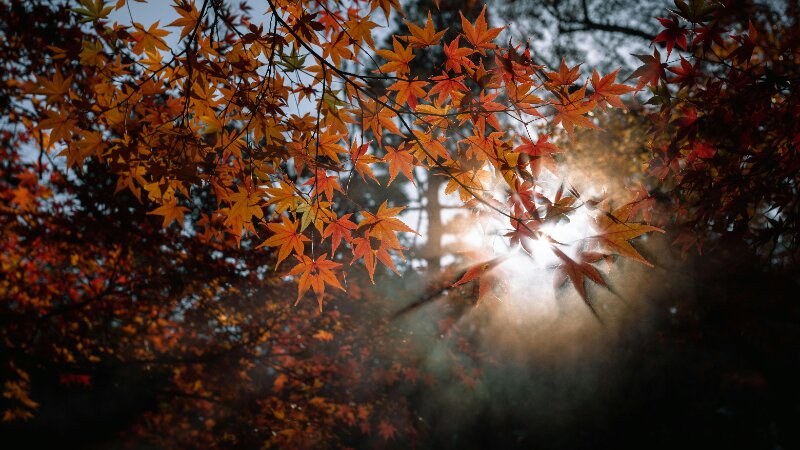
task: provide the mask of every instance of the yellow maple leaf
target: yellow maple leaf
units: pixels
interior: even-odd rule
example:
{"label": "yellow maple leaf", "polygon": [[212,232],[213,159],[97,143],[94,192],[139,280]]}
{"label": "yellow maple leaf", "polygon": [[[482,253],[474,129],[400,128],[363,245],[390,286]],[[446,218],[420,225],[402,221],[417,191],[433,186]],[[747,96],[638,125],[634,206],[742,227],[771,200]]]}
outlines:
{"label": "yellow maple leaf", "polygon": [[183,206],[179,206],[176,199],[173,196],[172,200],[147,213],[149,215],[158,215],[163,216],[162,228],[167,228],[173,221],[177,221],[183,227],[184,215],[189,209]]}
{"label": "yellow maple leaf", "polygon": [[597,235],[590,237],[597,240],[608,250],[614,253],[640,262],[648,266],[653,267],[628,241],[649,232],[657,231],[662,233],[665,231],[660,228],[645,224],[632,222],[628,222],[632,206],[628,204],[612,212],[599,217],[597,221],[599,229]]}

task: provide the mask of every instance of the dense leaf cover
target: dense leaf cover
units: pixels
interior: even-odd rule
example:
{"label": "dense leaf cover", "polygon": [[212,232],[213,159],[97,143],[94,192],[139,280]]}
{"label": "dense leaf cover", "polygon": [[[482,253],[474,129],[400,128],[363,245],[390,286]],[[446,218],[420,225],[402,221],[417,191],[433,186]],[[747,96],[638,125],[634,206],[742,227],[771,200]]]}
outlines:
{"label": "dense leaf cover", "polygon": [[771,264],[792,265],[796,262],[798,246],[798,198],[800,131],[796,118],[800,112],[797,85],[800,81],[800,33],[788,24],[792,19],[769,9],[749,11],[747,21],[737,20],[737,5],[678,1],[668,17],[659,19],[664,28],[653,41],[666,43],[667,54],[663,55],[656,49],[653,54],[638,56],[646,64],[633,73],[640,86],[649,85],[653,94],[648,102],[661,108],[653,115],[650,172],[672,205],[670,219],[685,228],[677,240],[685,248],[701,250],[703,241],[740,241],[757,250]]}

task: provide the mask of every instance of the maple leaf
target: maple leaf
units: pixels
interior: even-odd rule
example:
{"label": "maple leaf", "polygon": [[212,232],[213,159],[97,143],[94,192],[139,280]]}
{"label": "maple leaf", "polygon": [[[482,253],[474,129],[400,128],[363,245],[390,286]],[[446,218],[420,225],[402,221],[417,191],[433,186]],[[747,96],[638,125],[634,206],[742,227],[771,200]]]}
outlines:
{"label": "maple leaf", "polygon": [[714,12],[721,8],[723,4],[715,1],[709,2],[705,0],[690,0],[688,4],[683,0],[675,0],[674,2],[678,9],[676,12],[682,17],[693,23],[697,23],[704,22],[710,19]]}
{"label": "maple leaf", "polygon": [[485,133],[485,127],[487,123],[497,130],[502,128],[495,114],[496,112],[503,111],[504,106],[494,101],[499,94],[497,93],[487,94],[485,90],[481,90],[478,98],[471,96],[465,96],[461,102],[461,108],[467,112],[458,115],[462,124],[469,120],[473,122],[476,132],[481,133]]}
{"label": "maple leaf", "polygon": [[431,80],[436,82],[433,87],[429,90],[428,94],[431,98],[437,95],[439,96],[438,101],[443,104],[448,98],[455,98],[453,94],[459,94],[467,91],[467,87],[463,82],[464,76],[451,77],[444,72],[441,75],[432,77]]}
{"label": "maple leaf", "polygon": [[71,9],[72,11],[85,16],[87,16],[81,19],[82,24],[83,23],[100,20],[105,18],[115,9],[110,6],[105,6],[105,0],[81,0],[80,3],[83,7]]}
{"label": "maple leaf", "polygon": [[77,125],[77,120],[69,118],[69,115],[60,111],[52,111],[48,110],[46,113],[47,117],[39,123],[40,128],[43,130],[51,129],[50,138],[50,142],[55,142],[61,140],[68,140],[72,133],[73,128]]}
{"label": "maple leaf", "polygon": [[344,291],[334,272],[340,268],[341,264],[335,262],[327,259],[327,254],[323,254],[317,258],[313,259],[306,255],[301,255],[297,256],[299,263],[291,269],[288,275],[293,276],[299,276],[298,283],[298,296],[295,305],[300,301],[305,293],[311,288],[316,296],[320,311],[322,311],[325,286],[328,285]]}
{"label": "maple leaf", "polygon": [[545,74],[549,80],[550,85],[555,87],[562,86],[569,86],[575,83],[580,75],[580,64],[570,68],[567,65],[565,59],[562,58],[558,72],[553,71],[547,72]]}
{"label": "maple leaf", "polygon": [[654,55],[633,55],[643,62],[644,64],[635,70],[627,79],[639,78],[636,89],[640,89],[646,85],[657,86],[660,79],[665,79],[666,75],[665,70],[666,64],[661,62],[661,56],[657,49],[654,49]]}
{"label": "maple leaf", "polygon": [[471,69],[475,67],[475,65],[469,58],[475,51],[469,48],[463,48],[459,47],[459,42],[460,36],[458,36],[449,44],[443,45],[443,48],[446,60],[445,61],[445,69],[460,74],[464,68]]}
{"label": "maple leaf", "polygon": [[399,107],[406,103],[412,108],[417,107],[417,99],[426,97],[425,87],[428,85],[428,82],[418,80],[416,78],[409,80],[399,80],[390,86],[387,90],[397,91],[395,101]]}
{"label": "maple leaf", "polygon": [[105,148],[105,144],[102,134],[90,131],[82,132],[83,139],[79,141],[73,141],[59,153],[59,156],[66,156],[67,160],[67,167],[80,166],[87,157],[94,155],[100,156]]}
{"label": "maple leaf", "polygon": [[[370,49],[375,49],[375,45],[373,37],[373,33],[372,29],[378,26],[376,23],[371,21],[366,18],[360,18],[356,15],[355,17],[351,17],[344,25],[349,35],[357,42],[364,42],[368,45]],[[360,46],[356,46],[356,50],[360,50]]]}
{"label": "maple leaf", "polygon": [[331,203],[329,202],[319,200],[319,198],[315,198],[313,202],[304,200],[297,207],[296,212],[301,215],[301,230],[305,230],[309,225],[313,223],[315,228],[322,233],[324,225],[332,219],[334,213],[330,209]]}
{"label": "maple leaf", "polygon": [[600,129],[585,115],[594,109],[596,102],[592,100],[584,100],[586,86],[584,85],[581,89],[577,90],[571,94],[560,104],[553,105],[557,112],[553,118],[553,125],[561,123],[571,138],[574,133],[574,127],[578,126],[587,128]]}
{"label": "maple leaf", "polygon": [[688,30],[680,24],[679,19],[676,15],[671,14],[669,18],[657,18],[657,19],[665,29],[656,36],[651,43],[664,42],[668,51],[667,58],[676,44],[685,51],[687,47],[687,38]]}
{"label": "maple leaf", "polygon": [[370,277],[371,282],[374,284],[374,273],[376,269],[376,261],[380,261],[394,272],[399,274],[394,264],[388,251],[390,247],[382,241],[377,244],[377,248],[373,248],[373,242],[368,230],[363,237],[356,238],[352,240],[353,252],[353,258],[350,265],[363,258],[365,266]]}
{"label": "maple leaf", "polygon": [[703,159],[708,159],[712,158],[716,155],[717,151],[715,147],[711,145],[707,142],[698,141],[693,143],[690,148],[689,154],[687,156],[686,161],[691,162],[698,158]]}
{"label": "maple leaf", "polygon": [[721,47],[725,46],[725,42],[722,35],[725,33],[724,27],[717,21],[712,22],[695,28],[695,36],[693,41],[693,45],[702,44],[702,48],[706,50],[710,49],[714,43]]}
{"label": "maple leaf", "polygon": [[632,204],[627,204],[610,213],[603,214],[597,218],[598,230],[597,234],[588,238],[598,240],[600,244],[615,254],[638,261],[648,266],[653,267],[628,241],[649,232],[657,231],[663,233],[664,230],[650,225],[631,222],[628,222],[634,207]]}
{"label": "maple leaf", "polygon": [[373,155],[367,153],[371,142],[370,141],[359,146],[353,141],[350,151],[350,158],[353,165],[353,169],[357,171],[363,180],[366,181],[367,176],[380,185],[378,181],[369,165],[381,161],[381,159]]}
{"label": "maple leaf", "polygon": [[323,57],[330,57],[333,62],[335,67],[341,67],[341,58],[351,60],[355,57],[352,52],[348,47],[352,45],[351,37],[347,35],[344,31],[338,33],[336,38],[330,40],[323,48]]}
{"label": "maple leaf", "polygon": [[409,62],[415,58],[412,52],[411,46],[403,47],[397,38],[393,36],[393,50],[377,50],[376,54],[389,61],[378,69],[377,73],[396,73],[399,77],[407,74],[410,70]]}
{"label": "maple leaf", "polygon": [[638,212],[640,211],[645,222],[650,223],[652,219],[652,213],[655,206],[655,198],[653,198],[641,182],[634,189],[630,189],[630,192],[634,194],[634,198],[630,203],[632,206],[629,217],[635,217]]}
{"label": "maple leaf", "polygon": [[383,11],[388,22],[389,15],[392,8],[393,8],[402,14],[402,8],[398,0],[369,0],[371,5],[370,12],[374,11],[376,8],[380,7]]}
{"label": "maple leaf", "polygon": [[74,76],[70,76],[65,79],[60,72],[56,72],[51,80],[43,77],[37,77],[37,81],[39,85],[35,92],[38,94],[42,94],[46,95],[47,102],[52,104],[62,102],[65,97],[69,95],[70,87]]}
{"label": "maple leaf", "polygon": [[429,10],[424,29],[406,20],[404,20],[409,29],[411,36],[406,36],[406,40],[413,48],[423,48],[438,44],[442,37],[449,28],[436,32],[433,23],[431,14]]}
{"label": "maple leaf", "polygon": [[177,201],[178,200],[173,197],[171,201],[162,205],[154,210],[147,213],[149,215],[158,215],[163,216],[162,228],[167,228],[173,221],[177,221],[180,226],[183,226],[184,215],[188,210],[188,208],[183,206],[178,206]]}
{"label": "maple leaf", "polygon": [[472,44],[475,49],[483,55],[485,55],[485,50],[497,49],[497,45],[492,42],[505,27],[489,29],[485,18],[486,6],[484,5],[483,9],[473,25],[460,12],[463,34],[468,42]]}
{"label": "maple leaf", "polygon": [[343,238],[346,242],[351,242],[351,231],[356,229],[357,225],[348,219],[352,216],[352,213],[348,213],[329,223],[323,233],[323,238],[331,237],[331,254],[334,254]]}
{"label": "maple leaf", "polygon": [[384,156],[384,160],[389,166],[390,179],[387,185],[390,185],[401,171],[411,182],[415,184],[413,175],[414,163],[414,158],[410,152],[402,145],[399,150],[387,145],[385,148],[386,150],[386,155]]}
{"label": "maple leaf", "polygon": [[549,134],[540,134],[535,143],[526,137],[522,137],[523,144],[522,144],[515,148],[515,151],[537,157],[541,156],[545,156],[560,152],[560,149],[556,145],[549,142]]}
{"label": "maple leaf", "polygon": [[253,217],[260,219],[263,218],[263,211],[260,205],[260,197],[254,193],[250,192],[247,188],[237,187],[237,192],[229,196],[232,203],[231,207],[220,210],[226,217],[224,224],[229,228],[231,232],[237,239],[241,237],[242,231],[247,231],[254,232],[252,221]]}
{"label": "maple leaf", "polygon": [[514,149],[518,152],[529,155],[531,172],[535,176],[539,176],[543,167],[547,167],[552,173],[556,173],[556,164],[551,154],[560,153],[560,149],[556,145],[549,142],[549,135],[545,134],[540,134],[535,143],[526,137],[522,137],[523,143]]}
{"label": "maple leaf", "polygon": [[305,182],[304,185],[313,186],[312,195],[317,196],[321,193],[324,194],[328,201],[333,201],[334,191],[344,192],[339,183],[339,179],[337,175],[328,176],[326,169],[315,169],[315,175]]}
{"label": "maple leaf", "polygon": [[450,112],[450,105],[440,106],[424,104],[420,104],[414,109],[416,110],[418,119],[415,123],[422,124],[426,124],[433,128],[438,128],[443,130],[447,129],[451,122],[448,116]]}
{"label": "maple leaf", "polygon": [[267,224],[268,229],[274,234],[257,246],[256,248],[261,248],[266,246],[273,247],[280,247],[275,268],[276,271],[279,264],[293,252],[297,255],[303,255],[304,251],[304,242],[309,242],[310,239],[297,231],[298,223],[286,216],[282,216],[282,223],[271,223]]}
{"label": "maple leaf", "polygon": [[465,202],[473,198],[475,193],[484,191],[490,183],[492,177],[490,173],[483,169],[466,169],[452,160],[444,164],[449,170],[448,182],[445,188],[445,194],[449,194],[458,191],[460,199]]}
{"label": "maple leaf", "polygon": [[[362,126],[365,131],[372,130],[375,134],[378,142],[380,142],[384,131],[388,131],[399,136],[403,134],[393,120],[398,115],[389,108],[380,105],[375,99],[363,100],[359,99],[360,109],[353,111],[354,115],[361,118]],[[388,100],[385,96],[378,100],[385,102]]]}
{"label": "maple leaf", "polygon": [[695,232],[688,229],[682,229],[677,237],[672,243],[674,245],[680,246],[682,255],[685,257],[687,255],[690,248],[694,247],[698,255],[702,254],[702,238]]}
{"label": "maple leaf", "polygon": [[635,89],[623,84],[614,84],[619,69],[616,70],[605,76],[601,77],[595,69],[592,75],[591,81],[594,92],[591,97],[598,102],[601,107],[605,107],[607,103],[615,107],[627,109],[618,96],[631,92]]}
{"label": "maple leaf", "polygon": [[364,217],[358,226],[358,229],[369,228],[371,236],[385,243],[389,247],[393,249],[400,249],[402,248],[395,234],[398,232],[408,232],[417,234],[414,230],[410,228],[400,220],[394,217],[405,209],[405,207],[388,207],[386,200],[380,206],[377,212],[374,214],[364,211]]}
{"label": "maple leaf", "polygon": [[348,152],[339,142],[343,139],[343,135],[326,130],[321,135],[317,141],[317,146],[310,146],[309,151],[317,153],[315,156],[325,156],[330,158],[337,164],[340,162],[338,154],[347,154]]}
{"label": "maple leaf", "polygon": [[288,211],[295,211],[300,203],[302,198],[293,185],[283,180],[278,180],[278,186],[269,187],[265,191],[269,197],[267,200],[267,205],[275,205],[275,212],[278,214]]}
{"label": "maple leaf", "polygon": [[411,154],[420,162],[424,162],[432,166],[436,165],[437,161],[442,160],[447,160],[450,156],[448,151],[443,144],[447,139],[443,136],[435,138],[429,133],[416,129],[412,131],[414,138],[412,146],[410,150]]}
{"label": "maple leaf", "polygon": [[592,281],[602,286],[607,286],[605,281],[597,270],[592,264],[602,259],[603,255],[598,253],[589,252],[585,252],[580,255],[579,261],[572,259],[556,246],[552,244],[551,249],[563,263],[557,268],[555,276],[555,287],[560,287],[569,279],[586,305],[590,308],[591,312],[599,319],[597,312],[589,301],[587,296],[585,282],[586,276]]}
{"label": "maple leaf", "polygon": [[493,269],[509,259],[511,254],[508,254],[499,256],[487,261],[476,264],[470,267],[464,272],[460,279],[451,285],[451,287],[456,287],[478,279],[478,301],[480,301],[491,289],[497,280],[489,272]]}
{"label": "maple leaf", "polygon": [[529,83],[509,83],[508,85],[507,83],[508,95],[515,106],[521,112],[532,115],[537,116],[541,115],[536,108],[535,105],[544,103],[543,99],[534,94],[535,86]]}
{"label": "maple leaf", "polygon": [[689,85],[693,83],[697,74],[697,64],[693,65],[681,56],[680,59],[680,66],[675,66],[667,67],[667,70],[677,75],[677,76],[668,81],[671,83],[677,83],[685,85]]}
{"label": "maple leaf", "polygon": [[146,31],[142,24],[134,22],[133,25],[136,30],[131,34],[136,42],[132,50],[135,54],[140,55],[145,51],[153,52],[157,52],[157,49],[169,51],[169,47],[163,39],[170,34],[168,31],[159,29],[159,21],[155,21]]}
{"label": "maple leaf", "polygon": [[168,24],[167,26],[176,27],[181,27],[180,39],[185,38],[195,27],[200,19],[200,13],[194,4],[189,2],[183,2],[177,5],[172,5],[173,8],[181,17]]}

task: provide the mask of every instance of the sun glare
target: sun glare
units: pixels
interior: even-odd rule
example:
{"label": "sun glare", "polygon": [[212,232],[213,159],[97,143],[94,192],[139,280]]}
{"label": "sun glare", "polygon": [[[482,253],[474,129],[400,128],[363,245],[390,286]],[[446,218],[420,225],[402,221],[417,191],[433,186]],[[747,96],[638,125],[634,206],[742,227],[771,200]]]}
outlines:
{"label": "sun glare", "polygon": [[[464,256],[464,268],[472,267],[476,264],[503,257],[501,263],[487,270],[486,274],[496,286],[488,296],[500,302],[502,310],[501,316],[517,321],[521,320],[550,321],[560,316],[562,307],[556,299],[554,283],[554,271],[564,262],[553,249],[555,241],[559,250],[569,258],[578,259],[586,238],[595,234],[595,212],[578,199],[572,210],[557,219],[547,222],[537,230],[542,235],[537,238],[522,237],[522,244],[512,245],[508,233],[512,231],[509,218],[498,214],[471,215],[459,222],[462,227],[455,235],[454,245]],[[548,199],[554,199],[562,181],[554,178],[537,186],[537,193]],[[508,193],[497,193],[495,198],[504,198]]]}

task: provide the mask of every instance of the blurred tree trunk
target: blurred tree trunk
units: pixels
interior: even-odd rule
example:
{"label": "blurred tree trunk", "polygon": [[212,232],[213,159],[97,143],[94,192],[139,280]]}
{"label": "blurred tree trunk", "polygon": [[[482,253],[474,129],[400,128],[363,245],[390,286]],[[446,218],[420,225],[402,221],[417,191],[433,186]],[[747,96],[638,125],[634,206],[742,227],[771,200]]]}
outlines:
{"label": "blurred tree trunk", "polygon": [[438,176],[432,171],[429,175],[425,195],[426,199],[425,210],[428,220],[427,239],[424,254],[426,258],[428,270],[435,273],[441,270],[441,257],[443,252],[442,245],[442,237],[443,233],[441,211],[441,206],[439,194],[444,178]]}

